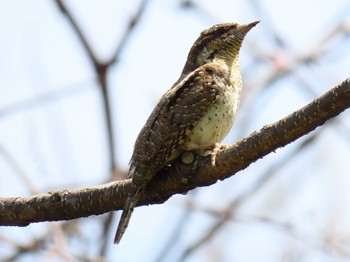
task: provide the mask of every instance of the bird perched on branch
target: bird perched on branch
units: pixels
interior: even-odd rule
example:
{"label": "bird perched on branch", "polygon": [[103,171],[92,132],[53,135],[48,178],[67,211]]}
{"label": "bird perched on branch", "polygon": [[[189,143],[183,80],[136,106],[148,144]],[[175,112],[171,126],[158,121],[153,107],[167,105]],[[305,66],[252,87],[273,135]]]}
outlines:
{"label": "bird perched on branch", "polygon": [[180,77],[170,89],[163,95],[148,119],[137,138],[130,162],[129,176],[136,187],[136,191],[129,195],[125,204],[115,237],[114,243],[119,243],[129,222],[132,212],[138,201],[141,192],[158,171],[170,164],[183,153],[187,151],[195,152],[200,154],[209,150],[214,150],[216,145],[224,139],[233,124],[240,99],[242,84],[238,61],[240,49],[245,36],[259,21],[242,25],[235,23],[218,24],[202,32],[190,50],[186,63]]}

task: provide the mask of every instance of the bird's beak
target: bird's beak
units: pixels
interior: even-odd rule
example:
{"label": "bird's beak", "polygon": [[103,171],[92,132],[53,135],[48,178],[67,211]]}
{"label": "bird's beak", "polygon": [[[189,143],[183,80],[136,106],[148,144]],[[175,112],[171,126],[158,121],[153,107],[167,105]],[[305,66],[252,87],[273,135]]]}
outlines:
{"label": "bird's beak", "polygon": [[251,23],[240,25],[238,26],[237,31],[241,33],[242,33],[243,37],[244,36],[256,25],[261,21],[256,21]]}

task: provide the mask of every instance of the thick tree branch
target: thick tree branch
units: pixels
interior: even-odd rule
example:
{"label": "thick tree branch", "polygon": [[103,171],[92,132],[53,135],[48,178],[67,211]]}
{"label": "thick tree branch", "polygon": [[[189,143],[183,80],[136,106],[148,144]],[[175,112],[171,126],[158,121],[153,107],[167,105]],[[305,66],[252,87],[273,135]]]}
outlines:
{"label": "thick tree branch", "polygon": [[[162,171],[149,185],[145,190],[140,199],[139,206],[164,202],[176,193],[183,193],[194,188],[214,184],[219,180],[223,180],[246,168],[252,163],[273,151],[288,144],[322,125],[328,120],[339,114],[350,106],[350,77],[343,82],[306,106],[284,118],[253,133],[235,144],[220,150],[216,157],[216,165],[212,166],[210,157],[198,157],[193,165],[184,165],[178,160],[172,167]],[[34,222],[67,220],[105,213],[114,210],[122,209],[128,193],[134,189],[130,179],[98,186],[73,190],[59,190],[28,197],[0,198],[0,225],[15,226],[25,226]]]}

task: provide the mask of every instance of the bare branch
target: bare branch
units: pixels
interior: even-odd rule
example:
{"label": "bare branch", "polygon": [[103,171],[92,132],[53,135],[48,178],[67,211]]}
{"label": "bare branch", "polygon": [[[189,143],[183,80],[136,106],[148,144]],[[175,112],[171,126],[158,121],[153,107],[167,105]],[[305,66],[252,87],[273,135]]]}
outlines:
{"label": "bare branch", "polygon": [[124,49],[128,40],[129,40],[130,36],[134,29],[139,23],[149,1],[150,0],[142,0],[135,14],[130,19],[128,25],[124,34],[121,38],[121,39],[112,57],[109,62],[105,63],[109,65],[116,63],[117,62],[120,56],[120,55]]}
{"label": "bare branch", "polygon": [[[193,165],[184,165],[179,160],[166,170],[162,170],[162,175],[157,176],[147,187],[140,198],[139,206],[144,205],[163,203],[174,194],[186,192],[197,187],[210,185],[227,178],[244,169],[257,160],[281,147],[286,145],[322,125],[328,120],[339,114],[350,106],[350,77],[340,84],[309,104],[286,117],[253,133],[235,144],[220,150],[216,157],[216,165],[212,166],[210,157],[198,157]],[[66,220],[100,214],[114,210],[122,209],[127,195],[135,189],[130,179],[98,186],[73,190],[61,190],[28,197],[0,198],[0,225],[15,226],[25,226],[34,222]]]}
{"label": "bare branch", "polygon": [[97,76],[101,91],[106,122],[108,138],[108,142],[110,162],[110,171],[112,174],[117,167],[116,158],[115,142],[113,128],[113,118],[111,110],[110,92],[110,88],[107,81],[107,74],[109,69],[111,65],[117,62],[119,57],[136,25],[137,25],[146,7],[148,0],[143,0],[140,5],[135,15],[131,17],[126,30],[114,52],[113,56],[109,60],[108,62],[103,62],[99,60],[92,47],[89,43],[87,39],[79,25],[74,16],[67,7],[63,0],[55,0],[62,13],[66,16],[75,33],[76,33],[79,40],[82,44],[95,70]]}
{"label": "bare branch", "polygon": [[94,65],[98,63],[98,60],[92,48],[83,34],[83,33],[74,17],[70,11],[66,6],[62,0],[55,0],[61,11],[67,18],[69,22],[73,28],[78,37],[88,54],[88,56],[91,60],[91,63]]}
{"label": "bare branch", "polygon": [[285,158],[275,163],[267,169],[251,187],[251,188],[245,191],[233,200],[229,205],[224,211],[224,218],[220,220],[210,227],[196,242],[185,249],[181,256],[181,260],[184,260],[188,257],[193,253],[199,249],[209,241],[217,234],[219,230],[223,228],[228,220],[228,216],[233,219],[240,206],[241,206],[254,195],[278,174],[278,169],[279,169],[287,165],[289,161],[293,159],[297,156],[300,151],[307,148],[307,146],[312,144],[312,143],[320,134],[319,130],[310,135],[309,135],[307,139],[296,148],[288,153]]}
{"label": "bare branch", "polygon": [[106,121],[108,142],[110,162],[110,171],[112,172],[117,167],[115,157],[115,149],[113,127],[112,120],[112,116],[110,104],[109,89],[107,83],[106,77],[108,68],[107,64],[100,62],[96,55],[91,46],[88,42],[76,20],[73,15],[62,0],[55,0],[62,13],[66,16],[75,33],[76,33],[79,40],[82,44],[95,70],[95,72],[98,78],[98,83],[99,83],[102,96],[104,110]]}

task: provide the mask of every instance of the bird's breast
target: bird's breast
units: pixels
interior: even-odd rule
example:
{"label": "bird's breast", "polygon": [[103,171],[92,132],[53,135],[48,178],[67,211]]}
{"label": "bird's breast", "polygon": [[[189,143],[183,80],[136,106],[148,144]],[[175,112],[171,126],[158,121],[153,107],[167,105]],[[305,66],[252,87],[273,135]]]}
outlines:
{"label": "bird's breast", "polygon": [[206,114],[198,121],[188,138],[187,144],[206,145],[210,145],[221,142],[227,134],[231,128],[233,124],[236,114],[239,103],[240,90],[235,90],[232,88],[226,88],[221,92],[220,92],[216,100],[208,110]]}

